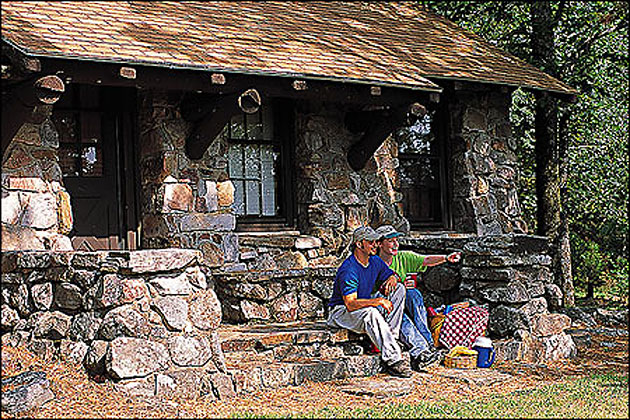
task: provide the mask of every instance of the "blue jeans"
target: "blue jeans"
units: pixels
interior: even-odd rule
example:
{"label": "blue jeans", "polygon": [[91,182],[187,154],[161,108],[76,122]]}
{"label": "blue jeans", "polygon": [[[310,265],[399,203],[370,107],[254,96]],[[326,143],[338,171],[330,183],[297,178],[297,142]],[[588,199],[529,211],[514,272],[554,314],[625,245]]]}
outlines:
{"label": "blue jeans", "polygon": [[430,346],[434,345],[432,337],[427,320],[427,313],[422,295],[418,289],[406,289],[405,308],[405,312],[409,317],[414,325]]}
{"label": "blue jeans", "polygon": [[413,359],[430,348],[429,344],[425,338],[418,330],[406,313],[404,313],[402,319],[399,338],[402,343],[410,349],[409,354]]}
{"label": "blue jeans", "polygon": [[407,289],[405,301],[405,313],[403,314],[400,332],[400,339],[404,344],[410,348],[409,352],[411,357],[416,357],[421,353],[430,349],[433,345],[433,340],[427,322],[427,314],[422,295],[417,289]]}

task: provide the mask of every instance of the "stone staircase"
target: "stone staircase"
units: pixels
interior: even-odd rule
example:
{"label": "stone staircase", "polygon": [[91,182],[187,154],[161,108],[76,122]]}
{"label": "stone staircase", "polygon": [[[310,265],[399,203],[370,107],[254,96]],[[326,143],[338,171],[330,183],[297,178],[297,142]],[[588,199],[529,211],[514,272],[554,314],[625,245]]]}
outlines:
{"label": "stone staircase", "polygon": [[[353,333],[347,330],[328,328],[324,321],[295,321],[297,322],[244,325],[221,325],[218,330],[219,338],[224,355],[226,365],[234,383],[236,393],[249,392],[267,388],[277,388],[289,385],[299,385],[308,380],[318,382],[357,377],[371,376],[382,372],[382,367],[379,355],[367,354],[369,342],[367,336]],[[403,356],[409,357],[406,351]]]}

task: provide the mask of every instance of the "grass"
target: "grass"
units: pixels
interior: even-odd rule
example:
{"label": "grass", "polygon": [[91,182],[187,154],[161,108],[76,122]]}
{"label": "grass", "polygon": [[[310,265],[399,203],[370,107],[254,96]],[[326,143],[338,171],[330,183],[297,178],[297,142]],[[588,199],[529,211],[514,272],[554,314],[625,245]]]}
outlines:
{"label": "grass", "polygon": [[[411,405],[405,404],[393,404],[363,409],[354,409],[343,407],[327,407],[307,413],[256,415],[255,418],[628,418],[628,375],[595,374],[590,376],[552,384],[539,388],[513,392],[505,395],[495,395],[452,402],[429,402]],[[235,418],[253,418],[250,412],[231,416]]]}

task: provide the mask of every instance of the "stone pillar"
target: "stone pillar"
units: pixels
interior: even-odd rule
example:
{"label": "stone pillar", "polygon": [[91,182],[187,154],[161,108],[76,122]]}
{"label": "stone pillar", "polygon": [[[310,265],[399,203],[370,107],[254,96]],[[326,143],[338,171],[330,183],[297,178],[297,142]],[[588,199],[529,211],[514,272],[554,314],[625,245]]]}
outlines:
{"label": "stone pillar", "polygon": [[509,120],[510,93],[471,84],[462,84],[447,93],[450,132],[448,141],[451,150],[449,166],[452,177],[452,211],[455,231],[470,232],[482,235],[509,233],[527,233],[527,227],[522,217],[522,211],[519,203],[517,186],[518,178],[517,146],[515,140],[511,135],[511,128]]}
{"label": "stone pillar", "polygon": [[72,229],[73,221],[69,195],[63,185],[62,173],[58,163],[58,155],[59,141],[58,134],[51,120],[52,105],[43,105],[35,108],[29,120],[20,129],[8,147],[2,161],[2,250],[72,250],[72,244],[67,235]]}
{"label": "stone pillar", "polygon": [[393,160],[398,152],[390,138],[376,153],[375,157],[369,160],[365,168],[357,172],[351,169],[347,160],[347,151],[361,136],[350,133],[345,127],[343,120],[346,110],[327,104],[316,111],[304,107],[298,111],[296,149],[298,217],[298,227],[300,231],[322,239],[324,247],[332,253],[341,254],[348,244],[349,234],[357,227],[363,225],[378,226],[387,222],[408,227],[401,215],[395,203],[401,199],[394,190],[395,176],[395,164]]}
{"label": "stone pillar", "polygon": [[231,208],[234,198],[234,188],[227,175],[226,143],[220,136],[211,144],[202,158],[194,161],[188,158],[185,152],[185,142],[192,126],[181,118],[179,110],[180,94],[152,91],[140,91],[140,153],[143,233],[142,246],[146,248],[162,248],[171,247],[199,249],[203,252],[205,266],[218,267],[238,260],[237,237],[233,232],[235,228],[235,218]]}

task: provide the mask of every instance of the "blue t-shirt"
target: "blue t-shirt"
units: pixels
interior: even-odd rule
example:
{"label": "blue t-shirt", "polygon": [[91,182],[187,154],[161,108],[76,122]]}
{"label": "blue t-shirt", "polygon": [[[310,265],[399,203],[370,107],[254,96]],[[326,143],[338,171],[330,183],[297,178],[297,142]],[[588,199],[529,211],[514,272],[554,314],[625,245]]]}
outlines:
{"label": "blue t-shirt", "polygon": [[394,273],[380,257],[376,256],[369,257],[368,267],[363,267],[352,254],[343,262],[337,271],[336,276],[334,281],[333,292],[329,302],[329,306],[344,305],[343,296],[357,292],[357,299],[370,299],[374,286],[377,281],[382,282],[394,274]]}

